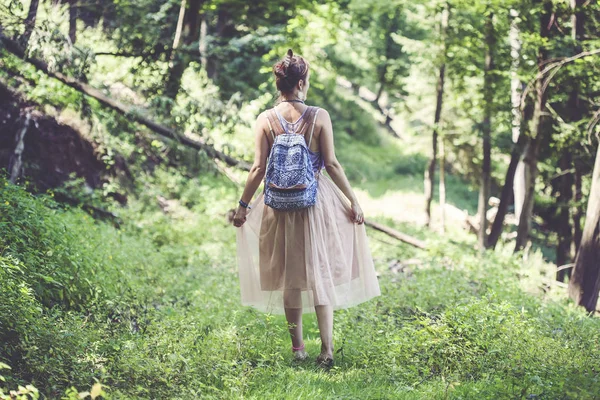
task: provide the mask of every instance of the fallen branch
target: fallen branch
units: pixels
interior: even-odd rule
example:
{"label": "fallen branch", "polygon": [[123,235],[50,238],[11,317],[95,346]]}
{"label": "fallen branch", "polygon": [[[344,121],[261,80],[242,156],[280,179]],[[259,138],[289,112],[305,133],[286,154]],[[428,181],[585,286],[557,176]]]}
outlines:
{"label": "fallen branch", "polygon": [[36,58],[28,57],[23,49],[14,41],[0,33],[0,40],[8,51],[25,61],[29,63],[45,74],[56,79],[98,101],[102,104],[139,123],[147,127],[153,131],[163,136],[174,139],[188,147],[206,152],[209,157],[221,160],[231,166],[233,166],[249,172],[250,166],[246,163],[229,156],[217,150],[212,146],[179,134],[173,130],[139,114],[133,107],[122,104],[110,98],[99,90],[91,86],[56,71],[51,71],[45,62]]}
{"label": "fallen branch", "polygon": [[420,240],[389,227],[366,219],[364,224],[376,230],[384,233],[396,239],[413,246],[422,249],[426,249],[426,246],[424,242]]}
{"label": "fallen branch", "polygon": [[119,229],[123,222],[121,218],[111,212],[101,208],[88,204],[81,200],[59,191],[60,192],[54,192],[53,200],[61,203],[65,203],[75,207],[80,207],[84,210],[91,214],[93,218],[97,219],[108,220],[112,223],[115,228]]}

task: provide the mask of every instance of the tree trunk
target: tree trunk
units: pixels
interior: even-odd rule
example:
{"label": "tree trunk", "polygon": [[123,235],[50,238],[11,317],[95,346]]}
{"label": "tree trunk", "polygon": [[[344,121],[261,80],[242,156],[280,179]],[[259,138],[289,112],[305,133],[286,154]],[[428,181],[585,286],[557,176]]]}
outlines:
{"label": "tree trunk", "polygon": [[[559,211],[559,218],[557,231],[558,239],[556,262],[558,268],[564,265],[572,262],[571,250],[573,238],[573,230],[571,226],[571,210],[570,203],[573,199],[574,174],[570,171],[573,166],[571,152],[567,149],[563,149],[559,163],[564,175],[559,178],[559,196],[557,200]],[[583,33],[583,16],[581,9],[584,0],[571,0],[570,4],[573,12],[571,17],[572,23],[571,38],[575,44],[574,54],[578,54],[582,50],[580,45],[577,42]],[[572,89],[567,104],[568,120],[572,122],[580,121],[583,116],[583,109],[579,99],[579,93],[580,89],[578,80],[574,79],[571,81]],[[570,275],[570,269],[558,269],[556,279],[559,281],[564,281],[565,277]],[[580,226],[574,229],[581,229]]]}
{"label": "tree trunk", "polygon": [[581,203],[583,198],[582,191],[582,180],[581,165],[578,166],[579,162],[575,161],[575,178],[574,201],[575,205],[573,213],[573,246],[574,254],[578,253],[583,234],[582,228],[581,224],[584,217],[583,210]]}
{"label": "tree trunk", "polygon": [[436,106],[434,120],[434,127],[432,137],[432,156],[428,165],[425,171],[424,181],[425,203],[425,208],[426,218],[425,223],[428,228],[431,224],[431,203],[433,198],[434,182],[437,156],[438,146],[438,133],[443,103],[445,76],[446,39],[449,17],[449,10],[447,4],[442,12],[441,25],[442,47],[442,61],[440,66],[436,90]]}
{"label": "tree trunk", "polygon": [[[572,161],[571,154],[567,151],[563,151],[559,161],[559,165],[562,175],[557,178],[556,184],[558,191],[558,196],[557,200],[558,206],[558,224],[557,228],[558,240],[556,251],[556,263],[558,267],[571,263],[571,252],[572,234],[570,212],[570,202],[573,196],[573,174],[567,171],[571,170]],[[563,282],[568,273],[567,269],[557,270],[556,279]]]}
{"label": "tree trunk", "polygon": [[501,194],[498,210],[492,225],[490,234],[488,238],[488,248],[495,248],[503,230],[503,223],[512,197],[514,184],[518,167],[522,163],[521,159],[523,155],[523,151],[527,146],[530,138],[526,135],[519,135],[517,143],[514,144],[509,165],[506,174],[503,188]]}
{"label": "tree trunk", "polygon": [[200,39],[200,10],[203,0],[190,0],[188,4],[187,0],[182,0],[178,21],[173,44],[173,48],[171,56],[169,75],[165,84],[165,96],[172,99],[175,99],[179,91],[181,84],[181,80],[186,68],[192,60],[192,55],[184,51],[175,51],[181,45],[188,46]]}
{"label": "tree trunk", "polygon": [[[527,243],[531,229],[535,192],[535,185],[538,173],[537,165],[539,149],[544,135],[547,131],[545,124],[547,117],[545,116],[547,96],[543,88],[544,78],[541,74],[536,81],[535,92],[535,102],[533,116],[530,125],[531,139],[526,151],[523,161],[525,165],[526,175],[526,183],[523,207],[519,220],[519,224],[517,232],[515,251],[519,251],[525,247]],[[552,10],[552,2],[547,0],[539,0],[543,3],[544,9],[540,17],[540,36],[547,39],[550,30]],[[547,57],[547,53],[546,49],[540,46],[537,59],[538,71],[543,71]]]}
{"label": "tree trunk", "polygon": [[24,140],[30,124],[31,118],[30,113],[27,113],[25,119],[22,129],[19,132],[16,138],[16,144],[14,153],[11,158],[9,165],[10,176],[9,181],[14,184],[21,175],[22,162],[22,158],[24,151],[25,147]]}
{"label": "tree trunk", "polygon": [[376,104],[378,104],[381,97],[385,88],[386,82],[387,67],[387,63],[386,62],[381,68],[379,76],[379,88],[376,97],[373,101]]}
{"label": "tree trunk", "polygon": [[577,304],[585,307],[587,311],[592,312],[596,309],[600,287],[600,144],[597,151],[588,203],[582,240],[576,258],[575,264],[569,284],[569,295]]}
{"label": "tree trunk", "polygon": [[582,9],[583,5],[584,5],[586,0],[570,0],[570,5],[573,12],[572,17],[571,15],[572,25],[571,36],[574,41],[581,40],[584,33],[584,18],[585,14]]}
{"label": "tree trunk", "polygon": [[[509,38],[511,49],[511,56],[512,60],[511,67],[511,95],[512,117],[512,139],[514,144],[518,143],[521,133],[522,123],[521,119],[522,114],[520,109],[523,84],[519,77],[520,54],[522,45],[520,37],[520,30],[517,22],[519,14],[516,10],[510,10],[511,22],[509,34]],[[523,204],[525,193],[525,166],[520,158],[514,168],[513,193],[515,216],[519,220]]]}
{"label": "tree trunk", "polygon": [[[175,50],[178,48],[181,38],[181,37],[186,10],[187,1],[186,0],[182,0],[181,2],[178,19],[177,23],[176,28],[172,49]],[[171,54],[171,58],[172,56],[174,54]]]}
{"label": "tree trunk", "polygon": [[78,13],[77,4],[77,0],[69,0],[68,5],[69,3],[69,38],[71,42],[71,45],[74,45],[76,43],[77,35],[77,19]]}
{"label": "tree trunk", "polygon": [[23,47],[27,48],[31,35],[35,27],[35,25],[39,3],[39,0],[32,0],[29,7],[28,14],[24,22],[25,28],[24,32],[20,38],[20,43]]}
{"label": "tree trunk", "polygon": [[[217,23],[214,34],[215,38],[221,38],[224,34],[227,26],[229,22],[230,16],[226,9],[226,5],[221,5],[218,11],[217,18]],[[208,78],[214,80],[218,79],[220,62],[217,57],[213,55],[209,55],[207,58],[207,74]],[[218,45],[217,41],[213,42]]]}
{"label": "tree trunk", "polygon": [[439,143],[440,149],[440,165],[439,188],[439,195],[441,226],[441,231],[443,235],[445,232],[445,226],[446,222],[445,213],[446,197],[445,174],[445,148],[444,137],[442,136]]}
{"label": "tree trunk", "polygon": [[503,230],[504,220],[507,213],[510,202],[514,200],[516,218],[519,218],[523,202],[525,181],[524,176],[524,165],[521,159],[524,151],[530,141],[528,135],[521,135],[523,120],[523,115],[528,109],[521,111],[522,82],[519,78],[518,74],[521,46],[520,31],[517,23],[517,19],[519,15],[516,10],[510,10],[511,22],[509,34],[509,40],[511,48],[511,89],[512,123],[512,139],[514,144],[511,154],[511,159],[506,174],[497,213],[493,222],[487,244],[488,248],[495,248]]}
{"label": "tree trunk", "polygon": [[479,222],[478,241],[480,250],[487,248],[487,208],[490,195],[491,177],[491,125],[493,98],[493,77],[492,73],[494,66],[494,61],[493,54],[496,40],[493,23],[494,14],[490,12],[486,20],[485,33],[486,49],[483,90],[484,98],[484,117],[482,125],[483,153],[483,161],[481,175],[478,208]]}
{"label": "tree trunk", "polygon": [[206,15],[202,13],[201,19],[200,30],[199,45],[199,49],[201,64],[205,71],[207,68],[207,58],[206,54],[207,50],[207,26]]}

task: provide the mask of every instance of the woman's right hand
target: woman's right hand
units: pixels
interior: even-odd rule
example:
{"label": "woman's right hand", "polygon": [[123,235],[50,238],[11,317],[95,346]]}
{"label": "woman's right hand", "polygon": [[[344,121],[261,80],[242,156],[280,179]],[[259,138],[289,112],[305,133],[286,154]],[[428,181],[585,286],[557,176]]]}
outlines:
{"label": "woman's right hand", "polygon": [[355,223],[359,224],[363,224],[364,222],[364,217],[363,212],[359,204],[357,203],[352,203],[351,207],[352,215],[352,221]]}
{"label": "woman's right hand", "polygon": [[247,209],[239,205],[234,216],[233,220],[234,226],[239,227],[241,227],[246,221],[246,217]]}

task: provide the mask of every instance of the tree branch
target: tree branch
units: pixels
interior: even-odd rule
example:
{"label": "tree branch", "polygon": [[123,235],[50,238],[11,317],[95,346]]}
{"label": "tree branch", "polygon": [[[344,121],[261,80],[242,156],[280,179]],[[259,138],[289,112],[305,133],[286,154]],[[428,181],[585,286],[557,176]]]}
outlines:
{"label": "tree branch", "polygon": [[179,134],[175,131],[139,114],[132,106],[122,104],[117,101],[110,98],[99,90],[91,86],[56,71],[51,71],[48,66],[44,61],[32,57],[28,57],[23,49],[14,41],[3,35],[0,30],[0,42],[4,45],[7,50],[23,60],[29,63],[47,75],[54,78],[71,87],[97,100],[102,104],[143,125],[162,136],[178,141],[188,147],[206,152],[211,158],[221,160],[230,166],[234,166],[243,170],[249,171],[250,167],[247,163],[229,156],[217,150],[212,146]]}

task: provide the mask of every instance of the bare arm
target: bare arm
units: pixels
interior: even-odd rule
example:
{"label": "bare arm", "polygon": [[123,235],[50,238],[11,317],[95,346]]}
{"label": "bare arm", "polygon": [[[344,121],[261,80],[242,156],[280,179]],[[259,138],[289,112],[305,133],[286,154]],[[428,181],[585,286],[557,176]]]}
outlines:
{"label": "bare arm", "polygon": [[343,168],[337,159],[335,152],[332,123],[329,114],[326,110],[322,110],[323,112],[319,114],[319,121],[322,125],[319,139],[320,143],[320,150],[324,159],[325,167],[332,180],[336,185],[348,199],[351,203],[354,222],[363,223],[364,221],[363,214],[355,194],[352,189]]}
{"label": "bare arm", "polygon": [[[255,155],[254,162],[249,172],[248,176],[241,199],[244,203],[250,203],[265,174],[266,168],[266,160],[268,156],[269,145],[265,131],[268,131],[266,119],[263,112],[257,119],[255,126]],[[234,217],[234,225],[238,227],[242,225],[246,219],[246,208],[239,206]]]}
{"label": "bare arm", "polygon": [[323,124],[321,129],[320,138],[320,148],[324,161],[326,170],[334,182],[343,193],[350,201],[353,204],[358,202],[354,193],[346,176],[343,168],[337,159],[335,153],[332,124],[328,111],[323,110],[319,114],[319,121]]}

